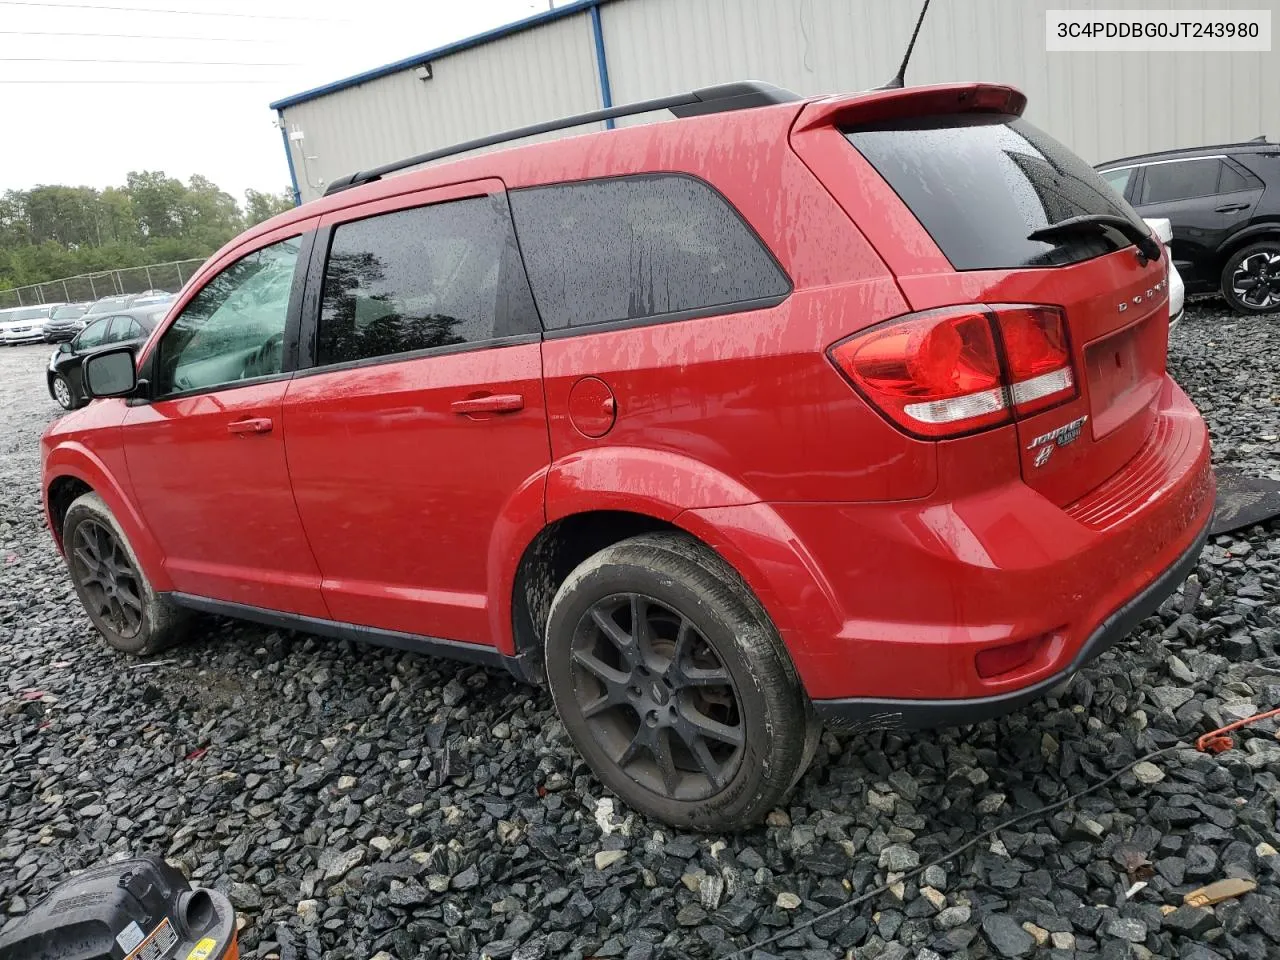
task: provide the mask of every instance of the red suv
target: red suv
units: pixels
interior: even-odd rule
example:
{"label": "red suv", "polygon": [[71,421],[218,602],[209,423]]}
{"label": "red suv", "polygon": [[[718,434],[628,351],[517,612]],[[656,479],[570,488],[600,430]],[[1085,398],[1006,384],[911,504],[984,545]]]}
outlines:
{"label": "red suv", "polygon": [[766,85],[738,84],[567,119],[558,126],[666,107],[680,118],[463,158],[384,180],[384,174],[448,150],[344,178],[324,197],[250,230],[208,260],[143,347],[92,356],[84,380],[98,401],[52,425],[43,440],[46,515],[90,617],[112,647],[143,655],[178,637],[193,610],[509,667],[518,677],[547,684],[570,736],[602,781],[636,809],[679,825],[722,830],[752,823],[781,801],[809,763],[821,721],[848,729],[962,724],[1017,708],[1123,637],[1194,569],[1214,498],[1206,425],[1165,369],[1168,311],[1160,249],[1136,214],[1079,158],[1021,118],[1025,97],[1009,87],[966,83],[805,101]]}

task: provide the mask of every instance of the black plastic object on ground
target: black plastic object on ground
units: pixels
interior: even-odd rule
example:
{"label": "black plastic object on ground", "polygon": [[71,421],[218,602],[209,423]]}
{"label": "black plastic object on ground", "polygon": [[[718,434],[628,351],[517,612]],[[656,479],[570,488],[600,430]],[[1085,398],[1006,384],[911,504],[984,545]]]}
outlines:
{"label": "black plastic object on ground", "polygon": [[12,922],[0,932],[0,960],[238,960],[234,911],[226,898],[213,890],[192,889],[181,873],[156,856],[122,861],[89,869],[60,884],[28,914]]}
{"label": "black plastic object on ground", "polygon": [[1217,494],[1210,531],[1214,535],[1248,527],[1280,514],[1280,482],[1262,478],[1249,477],[1232,470],[1220,470],[1216,472]]}

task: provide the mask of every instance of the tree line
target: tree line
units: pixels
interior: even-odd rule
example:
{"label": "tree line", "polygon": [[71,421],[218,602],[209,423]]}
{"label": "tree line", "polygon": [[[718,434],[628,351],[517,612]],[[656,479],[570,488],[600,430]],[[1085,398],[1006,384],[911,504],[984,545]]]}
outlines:
{"label": "tree line", "polygon": [[38,186],[29,190],[8,190],[0,195],[0,290],[87,273],[207,256],[247,227],[293,207],[291,190],[275,194],[248,189],[243,209],[232,196],[201,175],[193,175],[186,183],[157,171],[129,172],[126,185],[99,190],[91,187]]}

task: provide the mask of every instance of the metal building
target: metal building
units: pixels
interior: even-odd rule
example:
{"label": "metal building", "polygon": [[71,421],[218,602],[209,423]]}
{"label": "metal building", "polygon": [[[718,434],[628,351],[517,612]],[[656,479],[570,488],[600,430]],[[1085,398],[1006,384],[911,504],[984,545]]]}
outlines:
{"label": "metal building", "polygon": [[[806,95],[862,90],[878,85],[894,74],[919,10],[919,0],[578,0],[540,15],[275,102],[297,197],[304,201],[322,194],[326,183],[351,172],[510,128],[733,80],[758,78]],[[1167,148],[1211,144],[1280,133],[1280,56],[1272,53],[1047,53],[1045,10],[1098,8],[1091,0],[933,0],[906,77],[909,85],[962,80],[999,81],[1020,87],[1030,98],[1026,116],[1092,162]],[[1271,0],[1105,0],[1105,8],[1243,9],[1272,5]]]}

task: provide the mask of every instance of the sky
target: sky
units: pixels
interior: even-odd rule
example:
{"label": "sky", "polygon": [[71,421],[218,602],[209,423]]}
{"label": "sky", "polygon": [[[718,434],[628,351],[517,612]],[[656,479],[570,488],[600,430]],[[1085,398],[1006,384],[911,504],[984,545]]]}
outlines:
{"label": "sky", "polygon": [[6,124],[0,139],[0,191],[44,184],[86,185],[98,188],[123,184],[130,170],[158,170],[185,180],[195,173],[203,174],[242,202],[245,188],[280,192],[290,183],[283,145],[269,102],[547,10],[549,0],[269,0],[0,0],[0,113]]}

